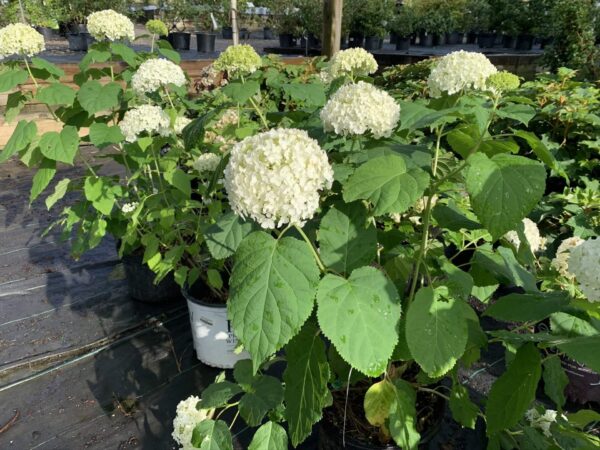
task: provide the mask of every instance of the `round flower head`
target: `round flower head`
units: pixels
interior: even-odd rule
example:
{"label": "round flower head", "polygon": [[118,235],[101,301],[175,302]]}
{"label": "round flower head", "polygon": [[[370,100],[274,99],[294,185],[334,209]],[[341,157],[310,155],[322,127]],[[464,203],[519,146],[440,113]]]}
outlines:
{"label": "round flower head", "polygon": [[568,271],[574,275],[581,290],[590,302],[600,302],[600,238],[596,238],[587,240],[583,243],[570,251],[570,257],[568,263]]}
{"label": "round flower head", "polygon": [[326,131],[333,131],[339,135],[361,135],[370,131],[376,139],[383,137],[389,137],[396,126],[400,117],[400,106],[388,93],[368,83],[360,82],[343,86],[332,96],[323,109],[320,116]]}
{"label": "round flower head", "polygon": [[175,120],[174,126],[174,130],[177,135],[181,135],[183,131],[183,130],[188,124],[192,122],[192,120],[186,117],[177,117]]}
{"label": "round flower head", "polygon": [[346,50],[340,51],[334,55],[326,71],[328,75],[325,77],[332,80],[342,76],[357,77],[363,77],[375,73],[378,68],[377,62],[372,54],[361,48],[351,48]]}
{"label": "round flower head", "polygon": [[110,9],[99,11],[90,14],[87,18],[87,28],[89,33],[98,40],[106,40],[113,41],[125,39],[131,41],[135,39],[134,23],[125,16]]}
{"label": "round flower head", "polygon": [[[522,222],[524,227],[524,234],[529,244],[530,249],[534,253],[544,249],[546,241],[545,238],[541,237],[539,230],[535,222],[525,217]],[[518,235],[517,231],[510,231],[503,236],[510,242],[518,249],[519,249],[521,242]]]}
{"label": "round flower head", "polygon": [[441,58],[432,70],[427,82],[431,96],[436,98],[441,96],[444,92],[451,95],[467,89],[485,90],[487,79],[493,74],[497,72],[496,68],[484,54],[473,52],[468,52],[461,50],[449,54]]}
{"label": "round flower head", "polygon": [[521,83],[518,76],[507,71],[500,71],[489,76],[487,80],[487,85],[490,90],[495,93],[500,93],[512,91],[518,89]]}
{"label": "round flower head", "polygon": [[201,173],[206,172],[211,172],[215,171],[219,164],[221,159],[218,155],[211,153],[206,153],[199,156],[193,164],[194,169]]}
{"label": "round flower head", "polygon": [[32,27],[21,23],[17,23],[8,25],[0,30],[0,56],[4,57],[12,55],[26,56],[31,57],[45,50],[45,42],[43,36]]}
{"label": "round flower head", "polygon": [[306,131],[294,129],[275,129],[247,138],[233,146],[230,159],[224,172],[225,186],[232,209],[240,216],[252,218],[264,228],[268,229],[282,226],[289,223],[299,225],[312,218],[319,205],[319,191],[331,187],[333,180],[333,171],[324,152],[315,140],[309,137]]}
{"label": "round flower head", "polygon": [[197,396],[191,396],[188,398],[180,402],[177,407],[176,412],[176,416],[173,422],[173,431],[172,436],[175,441],[179,444],[181,449],[186,450],[192,450],[196,448],[192,444],[192,436],[194,428],[201,422],[211,417],[212,415],[211,410],[198,410],[196,406],[200,400]]}
{"label": "round flower head", "polygon": [[259,69],[262,65],[262,61],[260,57],[250,45],[241,44],[239,45],[229,46],[217,59],[213,64],[214,69],[221,71],[225,71],[232,76],[241,76],[250,74]]}
{"label": "round flower head", "polygon": [[135,142],[140,134],[144,133],[153,134],[158,134],[167,137],[170,133],[170,121],[169,117],[160,107],[149,105],[142,105],[126,112],[119,126],[127,142]]}
{"label": "round flower head", "polygon": [[160,36],[164,36],[168,35],[168,29],[166,24],[162,21],[158,19],[151,19],[145,24],[146,28],[151,34],[155,34]]}
{"label": "round flower head", "polygon": [[569,261],[571,250],[584,243],[586,241],[576,236],[565,239],[562,241],[557,250],[555,258],[551,261],[551,265],[562,275],[568,277],[572,277],[573,275],[569,273]]}
{"label": "round flower head", "polygon": [[165,59],[149,59],[141,64],[136,72],[132,77],[131,84],[134,91],[139,94],[151,93],[156,91],[163,87],[173,84],[177,86],[184,86],[187,82],[182,68],[172,62]]}

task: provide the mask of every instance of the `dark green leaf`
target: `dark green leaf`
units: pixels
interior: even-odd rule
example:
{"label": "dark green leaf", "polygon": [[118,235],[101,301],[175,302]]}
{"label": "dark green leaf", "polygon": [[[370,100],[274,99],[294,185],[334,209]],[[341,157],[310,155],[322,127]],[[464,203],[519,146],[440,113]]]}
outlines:
{"label": "dark green leaf", "polygon": [[510,104],[508,105],[496,110],[496,115],[502,118],[511,119],[519,122],[526,126],[528,125],[530,121],[536,114],[536,109],[528,105],[520,104]]}
{"label": "dark green leaf", "polygon": [[179,53],[171,48],[167,48],[161,47],[157,50],[160,54],[176,64],[180,64],[181,62],[181,57]]}
{"label": "dark green leaf", "polygon": [[[37,69],[41,71],[45,71],[53,77],[58,79],[65,76],[65,72],[56,65],[44,59],[37,57],[33,57],[31,60],[31,66],[32,70]],[[45,79],[47,78],[41,77]]]}
{"label": "dark green leaf", "polygon": [[220,420],[215,421],[211,419],[205,419],[194,428],[191,442],[193,446],[202,450],[233,450],[233,445],[230,431],[226,423]]}
{"label": "dark green leaf", "polygon": [[477,222],[468,218],[463,211],[458,208],[455,203],[449,203],[446,205],[439,203],[432,209],[432,215],[439,225],[452,231],[460,231],[461,229],[472,230],[480,229],[483,227]]}
{"label": "dark green leaf", "polygon": [[214,383],[210,385],[202,392],[200,406],[203,409],[207,409],[216,408],[224,406],[236,395],[242,392],[242,390],[237,384],[227,381],[221,381],[223,382]]}
{"label": "dark green leaf", "polygon": [[230,98],[236,102],[243,105],[253,96],[257,94],[261,90],[258,82],[254,80],[250,80],[245,82],[237,81],[231,82],[222,88],[222,92]]}
{"label": "dark green leaf", "polygon": [[94,122],[89,129],[89,134],[90,142],[98,148],[101,149],[111,145],[118,144],[124,141],[124,137],[119,126],[109,126],[108,124],[100,122]]}
{"label": "dark green leaf", "polygon": [[564,343],[556,345],[560,350],[576,361],[588,367],[597,372],[600,372],[600,345],[600,335],[593,336],[587,336],[574,338]]}
{"label": "dark green leaf", "polygon": [[191,186],[190,177],[185,172],[178,168],[164,173],[164,177],[167,182],[176,188],[188,197],[191,195]]}
{"label": "dark green leaf", "polygon": [[420,434],[417,429],[416,394],[413,387],[407,382],[401,379],[397,379],[393,382],[395,389],[395,396],[390,408],[389,421],[389,426],[390,432],[394,440],[402,449],[409,450],[417,449],[421,438]]}
{"label": "dark green leaf", "polygon": [[503,321],[514,322],[540,321],[548,317],[553,313],[560,311],[569,305],[568,295],[562,292],[552,293],[543,293],[522,294],[510,294],[499,299],[485,311],[485,315],[490,316]]}
{"label": "dark green leaf", "polygon": [[219,260],[224,259],[234,254],[244,238],[256,229],[255,224],[250,221],[246,221],[231,211],[218,217],[216,223],[212,224],[205,232],[204,235],[208,249],[213,257]]}
{"label": "dark green leaf", "polygon": [[479,409],[470,399],[467,389],[462,385],[456,382],[453,385],[450,395],[449,406],[454,419],[463,426],[471,429],[475,429],[475,425],[478,417]]}
{"label": "dark green leaf", "polygon": [[311,106],[323,106],[326,100],[325,91],[323,84],[319,83],[302,84],[298,83],[291,83],[289,84],[284,84],[281,86],[283,90],[293,101]]}
{"label": "dark green leaf", "polygon": [[95,80],[90,80],[83,84],[77,94],[77,98],[82,107],[90,114],[95,114],[99,112],[107,111],[118,106],[119,104],[119,97],[122,91],[121,85],[113,82],[103,85],[99,82]]}
{"label": "dark green leaf", "polygon": [[253,383],[250,392],[243,395],[238,406],[241,417],[245,420],[247,424],[254,427],[259,425],[267,413],[278,406],[283,401],[284,395],[284,391],[280,381],[276,378],[267,375],[258,377]]}
{"label": "dark green leaf", "polygon": [[79,136],[76,128],[72,126],[65,126],[60,133],[52,131],[44,134],[40,139],[39,146],[42,154],[46,157],[52,160],[69,164],[73,164],[74,159],[79,147]]}
{"label": "dark green leaf", "polygon": [[569,380],[562,366],[560,358],[557,356],[552,356],[545,360],[543,364],[543,369],[544,391],[548,396],[556,405],[559,410],[561,411],[566,401],[564,391],[569,381]]}
{"label": "dark green leaf", "polygon": [[280,425],[274,422],[270,421],[261,426],[256,432],[247,450],[288,450],[288,441],[285,429]]}

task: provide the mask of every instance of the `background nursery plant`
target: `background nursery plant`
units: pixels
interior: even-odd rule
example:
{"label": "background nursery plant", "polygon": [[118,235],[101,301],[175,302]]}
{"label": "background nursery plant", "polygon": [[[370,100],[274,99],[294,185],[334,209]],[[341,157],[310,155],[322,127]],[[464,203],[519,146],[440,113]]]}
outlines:
{"label": "background nursery plant", "polygon": [[[325,70],[329,98],[318,116],[297,116],[297,111],[281,112],[289,125],[252,135],[234,145],[222,175],[233,212],[263,228],[236,239],[228,308],[234,331],[253,359],[237,363],[232,381],[220,380],[203,391],[196,409],[202,416],[195,428],[175,429],[177,442],[200,448],[233,448],[230,430],[240,416],[250,427],[259,427],[249,448],[287,448],[288,442],[296,447],[308,437],[314,424],[321,421],[321,440],[339,445],[342,441],[415,448],[437,421],[446,401],[456,421],[469,429],[484,420],[490,448],[562,447],[572,439],[587,449],[599,445],[598,437],[586,432],[594,412],[563,414],[565,374],[561,361],[569,357],[598,371],[600,367],[594,347],[598,342],[597,276],[584,267],[598,267],[597,239],[593,237],[570,252],[568,266],[572,289],[539,283],[541,270],[552,270],[538,226],[528,218],[545,194],[548,173],[564,174],[552,153],[536,135],[524,129],[537,112],[512,94],[521,84],[517,76],[497,70],[483,55],[456,51],[435,63],[427,81],[430,97],[400,102],[370,83],[371,61],[353,51],[340,55]],[[481,352],[492,342],[506,348],[506,370],[493,385],[485,406],[472,401],[459,373],[479,360]],[[519,324],[513,329],[483,330],[480,318],[482,313],[497,320]],[[540,379],[557,412],[535,401]],[[561,326],[568,317],[576,318],[588,333]],[[417,404],[440,405],[426,418],[418,413]],[[238,409],[231,424],[222,421],[221,410]],[[534,332],[550,320],[551,332]],[[279,379],[271,367],[282,365],[283,377]],[[178,421],[188,414],[181,409]]]}

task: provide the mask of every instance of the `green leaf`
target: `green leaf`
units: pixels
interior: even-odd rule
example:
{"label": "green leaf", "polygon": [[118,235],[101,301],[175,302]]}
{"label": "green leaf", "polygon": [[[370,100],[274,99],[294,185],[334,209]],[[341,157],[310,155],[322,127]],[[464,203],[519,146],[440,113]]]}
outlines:
{"label": "green leaf", "polygon": [[63,84],[57,82],[51,84],[48,86],[40,89],[37,93],[35,97],[37,100],[50,106],[61,105],[71,105],[75,98],[76,94],[75,90]]}
{"label": "green leaf", "polygon": [[311,106],[318,106],[316,107],[324,106],[326,99],[325,90],[323,84],[319,83],[299,84],[301,83],[290,83],[288,84],[283,84],[281,87],[285,93],[294,101]]}
{"label": "green leaf", "polygon": [[479,153],[468,158],[469,166],[466,176],[466,187],[471,199],[473,210],[481,222],[494,238],[498,238],[508,231],[513,230],[522,220],[537,204],[543,195],[545,188],[546,171],[542,165],[529,159],[519,156],[499,154],[491,158]]}
{"label": "green leaf", "polygon": [[389,427],[391,435],[398,446],[405,450],[410,450],[417,449],[421,438],[420,434],[417,430],[416,395],[414,388],[407,382],[401,379],[394,380],[395,396],[390,408],[389,421]]}
{"label": "green leaf", "polygon": [[250,80],[245,82],[237,81],[231,82],[222,88],[221,91],[230,98],[236,102],[240,104],[244,104],[253,96],[260,92],[260,86],[258,82],[254,80]]}
{"label": "green leaf", "polygon": [[442,288],[435,290],[431,287],[425,287],[418,291],[407,312],[406,321],[406,340],[411,353],[415,360],[427,374],[433,377],[438,377],[448,372],[465,351],[468,338],[468,326],[464,311],[462,302],[442,295],[446,290]]}
{"label": "green leaf", "polygon": [[382,272],[372,267],[364,267],[354,270],[348,279],[329,274],[320,281],[317,297],[319,323],[323,332],[332,342],[342,357],[356,369],[367,375],[374,376],[380,375],[384,371],[398,341],[397,324],[401,314],[401,307],[398,294],[394,285]]}
{"label": "green leaf", "polygon": [[600,351],[597,350],[600,348],[600,335],[593,336],[586,336],[574,338],[564,343],[556,345],[560,350],[579,363],[584,365],[597,372],[600,372]]}
{"label": "green leaf", "polygon": [[372,425],[376,427],[384,426],[389,416],[391,407],[396,395],[396,388],[391,382],[385,379],[371,385],[365,394],[364,401],[364,408],[367,421]]}
{"label": "green leaf", "polygon": [[564,391],[569,381],[569,380],[562,366],[560,358],[557,356],[552,356],[545,360],[543,364],[544,393],[554,402],[559,410],[561,411],[566,401]]}
{"label": "green leaf", "polygon": [[72,165],[79,146],[79,137],[77,129],[72,126],[65,126],[60,133],[52,131],[44,134],[40,140],[39,145],[41,153],[46,157],[52,160]]}
{"label": "green leaf", "polygon": [[450,395],[449,406],[454,419],[463,426],[471,429],[475,429],[476,422],[478,417],[479,409],[470,399],[467,389],[462,385],[456,382],[454,382]]}
{"label": "green leaf", "polygon": [[111,42],[111,48],[113,53],[121,58],[124,62],[133,67],[137,66],[138,55],[137,55],[136,51],[124,44],[116,42]]}
{"label": "green leaf", "polygon": [[347,203],[357,200],[370,200],[375,206],[374,215],[382,215],[388,213],[402,213],[410,207],[421,197],[429,183],[429,176],[425,171],[416,168],[407,171],[403,157],[394,155],[387,155],[370,160],[358,168],[345,184],[343,194],[344,199]]}
{"label": "green leaf", "polygon": [[581,429],[585,428],[588,425],[593,422],[600,422],[600,413],[592,410],[586,410],[582,409],[574,413],[567,414],[568,420],[569,423]]}
{"label": "green leaf", "polygon": [[100,122],[94,122],[89,129],[89,134],[90,142],[99,149],[102,149],[111,145],[118,144],[124,141],[124,136],[119,126],[109,126],[108,124]]}
{"label": "green leaf", "polygon": [[87,200],[91,202],[94,207],[100,212],[105,215],[109,215],[110,214],[115,203],[115,197],[108,180],[102,177],[96,177],[90,176],[85,179],[84,186],[84,193]]}
{"label": "green leaf", "polygon": [[289,433],[294,448],[311,434],[313,425],[322,419],[322,409],[331,403],[331,396],[327,384],[330,377],[330,371],[325,350],[325,345],[319,334],[318,328],[312,321],[308,321],[297,336],[292,339],[285,349],[287,361],[287,366],[283,376],[285,384],[285,417],[289,427]]}
{"label": "green leaf", "polygon": [[37,127],[34,121],[20,120],[0,155],[0,163],[4,162],[13,155],[25,149],[33,140],[37,134]]}
{"label": "green leaf", "polygon": [[53,207],[55,203],[63,198],[67,191],[70,183],[70,179],[66,178],[59,181],[55,187],[53,194],[52,194],[46,198],[45,203],[48,210],[49,210]]}
{"label": "green leaf", "polygon": [[236,363],[233,370],[233,374],[235,381],[246,391],[251,391],[251,386],[256,377],[253,372],[253,368],[252,361],[248,359],[244,360],[241,360]]}
{"label": "green leaf", "polygon": [[254,223],[250,221],[246,221],[233,212],[229,212],[218,216],[216,223],[210,225],[204,233],[204,237],[208,248],[211,254],[215,259],[220,260],[224,259],[234,254],[242,241],[247,236],[257,228]]}
{"label": "green leaf", "polygon": [[439,203],[432,209],[432,214],[434,218],[441,227],[446,228],[452,231],[459,231],[463,229],[470,230],[476,230],[482,228],[481,224],[468,218],[463,211],[458,208],[455,203],[450,203],[446,205]]}
{"label": "green leaf", "polygon": [[285,429],[280,425],[274,422],[270,421],[261,426],[256,432],[247,450],[288,450],[288,441]]}
{"label": "green leaf", "polygon": [[107,61],[111,58],[111,54],[108,50],[108,46],[104,44],[100,44],[102,48],[90,48],[80,62],[79,66],[81,71],[85,71],[89,68],[90,64],[97,63],[103,63]]}
{"label": "green leaf", "polygon": [[30,92],[25,92],[25,94],[20,91],[16,91],[11,93],[7,95],[6,105],[4,114],[6,122],[9,123],[13,122],[19,115],[24,107],[28,101],[32,96]]}
{"label": "green leaf", "polygon": [[31,60],[31,69],[37,69],[40,71],[45,71],[53,77],[58,79],[65,76],[65,72],[56,65],[48,61],[38,57],[33,57]]}
{"label": "green leaf", "polygon": [[520,104],[510,104],[506,106],[496,110],[496,115],[501,118],[511,119],[519,122],[526,126],[528,125],[530,121],[536,114],[536,109],[528,105]]}
{"label": "green leaf", "polygon": [[514,132],[514,136],[524,139],[539,159],[558,174],[567,179],[568,179],[567,175],[554,156],[546,146],[534,133],[522,130],[518,130]]}
{"label": "green leaf", "polygon": [[276,378],[266,375],[257,378],[252,384],[250,392],[246,393],[241,399],[238,407],[241,417],[245,420],[247,424],[253,427],[258,426],[269,411],[280,405],[284,397],[284,391],[280,381]]}
{"label": "green leaf", "polygon": [[233,445],[230,431],[226,423],[221,420],[215,421],[211,419],[205,419],[194,428],[191,442],[193,446],[202,450],[233,450]]}
{"label": "green leaf", "polygon": [[401,110],[402,112],[401,117],[400,130],[412,129],[416,128],[415,125],[421,118],[432,113],[436,112],[432,109],[427,108],[424,104],[410,101],[400,101]]}
{"label": "green leaf", "polygon": [[555,313],[550,318],[550,323],[551,329],[554,334],[570,337],[583,336],[592,336],[600,334],[600,330],[588,321],[580,318],[576,316],[564,313]]}
{"label": "green leaf", "polygon": [[515,322],[540,321],[561,310],[569,305],[568,294],[563,292],[549,293],[543,293],[524,294],[510,294],[499,299],[485,311],[485,315],[507,322]]}
{"label": "green leaf", "polygon": [[312,312],[316,290],[319,279],[319,271],[311,251],[306,243],[288,236],[278,240],[263,232],[255,232],[246,237],[239,246],[235,256],[235,262],[230,280],[230,297],[228,303],[228,313],[237,336],[252,356],[255,372],[263,361],[285,345],[300,329]]}
{"label": "green leaf", "polygon": [[40,166],[33,178],[32,185],[29,202],[32,203],[46,188],[55,176],[56,172],[56,162],[48,159],[44,159],[40,165]]}
{"label": "green leaf", "polygon": [[164,177],[167,182],[183,193],[188,197],[191,195],[191,184],[189,176],[179,168],[164,173]]}
{"label": "green leaf", "polygon": [[158,52],[163,56],[176,64],[180,64],[181,62],[181,57],[179,53],[172,49],[162,47],[158,49]]}
{"label": "green leaf", "polygon": [[119,106],[119,99],[122,89],[120,85],[114,82],[103,85],[99,82],[95,80],[91,80],[84,83],[79,90],[77,94],[77,98],[84,110],[91,114],[95,114],[99,112],[108,111]]}
{"label": "green leaf", "polygon": [[27,81],[29,77],[28,73],[24,70],[20,69],[15,69],[9,68],[0,73],[0,93],[12,90],[19,85]]}
{"label": "green leaf", "polygon": [[529,343],[519,348],[513,361],[506,372],[493,384],[489,395],[486,408],[487,422],[487,434],[490,436],[515,426],[523,416],[535,398],[537,386],[541,376],[541,359],[540,354],[533,344]]}
{"label": "green leaf", "polygon": [[242,390],[237,384],[227,381],[221,381],[223,382],[214,383],[210,385],[202,391],[200,406],[203,409],[218,408],[224,406],[236,395],[242,392]]}
{"label": "green leaf", "polygon": [[322,219],[319,230],[320,255],[325,265],[329,268],[339,273],[349,273],[356,268],[370,264],[375,258],[377,250],[377,233],[375,228],[368,220],[367,212],[363,204],[359,202],[349,204],[339,203],[329,209]]}
{"label": "green leaf", "polygon": [[505,247],[498,247],[496,252],[493,252],[489,249],[478,249],[475,254],[473,261],[474,265],[484,269],[502,282],[510,285],[523,287],[528,292],[538,293],[538,290],[535,277],[518,263],[512,250]]}
{"label": "green leaf", "polygon": [[474,285],[473,279],[470,274],[462,270],[447,260],[444,260],[442,264],[442,269],[445,273],[447,277],[444,284],[448,289],[452,297],[466,301],[469,299]]}

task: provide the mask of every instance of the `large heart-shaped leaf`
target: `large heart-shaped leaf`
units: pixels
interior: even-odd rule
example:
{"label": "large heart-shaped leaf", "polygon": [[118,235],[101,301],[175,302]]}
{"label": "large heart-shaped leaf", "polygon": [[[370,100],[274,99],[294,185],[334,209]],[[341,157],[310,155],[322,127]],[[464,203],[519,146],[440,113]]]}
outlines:
{"label": "large heart-shaped leaf", "polygon": [[491,158],[481,153],[471,156],[468,161],[469,165],[466,176],[466,186],[469,193],[474,211],[481,222],[494,238],[498,238],[508,231],[513,230],[537,204],[544,193],[545,188],[546,170],[540,163],[521,156],[498,154]]}
{"label": "large heart-shaped leaf", "polygon": [[44,158],[44,160],[42,161],[38,170],[34,176],[32,182],[32,187],[30,193],[30,203],[34,201],[46,188],[55,176],[56,172],[56,163],[55,161]]}
{"label": "large heart-shaped leaf", "polygon": [[423,194],[429,182],[429,174],[417,167],[407,171],[406,164],[402,157],[395,155],[386,155],[371,160],[360,166],[344,185],[343,197],[346,202],[351,202],[357,200],[369,200],[375,206],[374,215],[380,215],[390,213],[402,213],[415,203]]}
{"label": "large heart-shaped leaf", "polygon": [[247,235],[254,231],[256,227],[252,221],[245,221],[233,212],[230,212],[219,216],[216,222],[207,228],[204,234],[207,246],[212,256],[217,259],[224,259],[234,254],[242,241]]}
{"label": "large heart-shaped leaf", "polygon": [[107,111],[119,105],[119,97],[122,90],[121,86],[119,84],[112,82],[103,85],[99,82],[95,80],[90,80],[83,84],[77,94],[77,98],[84,110],[91,114],[95,114],[103,111]]}
{"label": "large heart-shaped leaf", "polygon": [[288,448],[288,441],[285,429],[280,425],[274,422],[270,421],[261,426],[256,432],[247,450],[284,450]]}
{"label": "large heart-shaped leaf", "polygon": [[325,265],[338,273],[349,273],[356,268],[370,264],[376,256],[377,248],[377,233],[375,228],[372,224],[367,222],[367,213],[363,204],[359,202],[347,204],[341,202],[328,210],[321,220],[319,231],[320,254]]}
{"label": "large heart-shaped leaf", "polygon": [[228,311],[235,333],[252,356],[255,372],[263,361],[286,344],[300,329],[312,312],[316,290],[319,279],[319,271],[311,251],[306,243],[290,236],[278,240],[263,232],[256,232],[249,235],[239,246],[230,280],[230,298],[228,304]]}
{"label": "large heart-shaped leaf", "polygon": [[40,140],[39,145],[41,153],[46,157],[52,160],[69,164],[73,164],[75,156],[79,147],[79,136],[76,128],[72,126],[65,126],[60,133],[52,131],[44,134]]}
{"label": "large heart-shaped leaf", "polygon": [[284,391],[280,381],[277,378],[265,375],[259,377],[252,382],[250,391],[245,394],[240,400],[238,408],[241,416],[249,426],[258,426],[269,411],[279,406],[283,400],[284,396]]}
{"label": "large heart-shaped leaf", "polygon": [[0,92],[5,92],[11,90],[20,84],[24,83],[28,79],[29,75],[25,70],[19,69],[15,69],[9,68],[0,73]]}
{"label": "large heart-shaped leaf", "polygon": [[35,97],[37,100],[50,106],[61,105],[71,105],[75,99],[76,93],[72,88],[63,84],[57,82],[50,85],[39,90]]}
{"label": "large heart-shaped leaf", "polygon": [[196,425],[193,431],[191,443],[195,448],[199,448],[201,450],[233,450],[233,445],[231,433],[227,424],[221,420],[206,419]]}
{"label": "large heart-shaped leaf", "polygon": [[398,341],[397,324],[401,314],[401,307],[398,293],[393,283],[380,271],[372,267],[363,267],[353,271],[348,279],[333,275],[326,275],[319,285],[317,296],[319,323],[323,332],[332,342],[342,357],[357,370],[371,376],[378,376],[384,371]]}
{"label": "large heart-shaped leaf", "polygon": [[92,144],[101,149],[111,145],[118,144],[124,141],[124,136],[119,126],[111,126],[105,123],[99,122],[95,122],[90,126],[89,133],[89,139]]}
{"label": "large heart-shaped leaf", "polygon": [[21,120],[18,123],[0,155],[0,163],[5,161],[14,154],[23,150],[33,141],[37,133],[37,127],[34,121]]}
{"label": "large heart-shaped leaf", "polygon": [[409,307],[406,317],[406,340],[411,354],[415,360],[430,376],[437,377],[446,374],[464,353],[468,339],[468,326],[464,310],[466,303],[441,295],[448,291],[442,288],[435,290],[431,287],[426,287],[419,290],[414,300]]}

